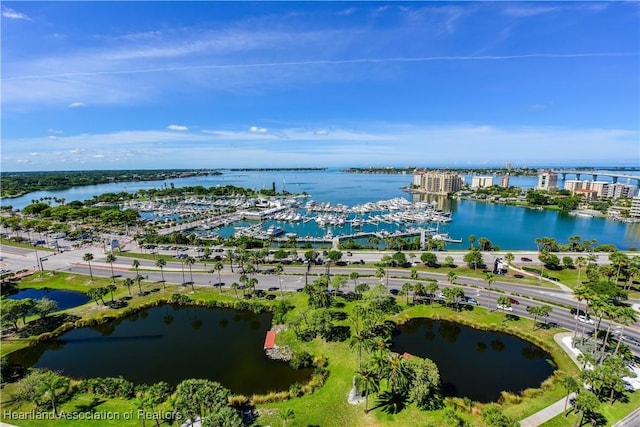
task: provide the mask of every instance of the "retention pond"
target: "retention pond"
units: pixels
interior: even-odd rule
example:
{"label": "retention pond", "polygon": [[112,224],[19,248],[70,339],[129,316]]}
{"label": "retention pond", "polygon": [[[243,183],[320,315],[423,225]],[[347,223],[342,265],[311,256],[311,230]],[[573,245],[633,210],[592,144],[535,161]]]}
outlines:
{"label": "retention pond", "polygon": [[433,360],[438,367],[446,396],[466,397],[479,402],[497,401],[502,391],[519,392],[527,388],[536,388],[547,378],[553,374],[555,365],[550,355],[538,346],[514,336],[497,332],[479,330],[452,322],[419,318],[413,319],[398,327],[392,341],[392,350],[401,354],[406,353]]}
{"label": "retention pond", "polygon": [[165,305],[141,311],[130,317],[92,327],[78,328],[65,333],[57,339],[12,353],[8,356],[11,361],[26,366],[40,367],[60,371],[66,375],[77,378],[121,376],[137,384],[143,383],[150,384],[161,381],[176,385],[184,379],[201,378],[217,381],[234,392],[248,395],[286,390],[294,383],[305,383],[311,376],[310,370],[295,370],[286,362],[268,359],[263,348],[266,332],[270,328],[272,316],[268,313],[257,314],[229,309],[216,309]]}

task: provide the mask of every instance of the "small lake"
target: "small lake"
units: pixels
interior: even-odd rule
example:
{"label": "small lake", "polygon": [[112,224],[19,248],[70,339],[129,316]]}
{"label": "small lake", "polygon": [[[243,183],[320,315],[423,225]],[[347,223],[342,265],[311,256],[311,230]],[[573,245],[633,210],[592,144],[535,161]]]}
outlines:
{"label": "small lake", "polygon": [[76,307],[84,304],[90,301],[90,297],[84,293],[66,290],[44,289],[36,289],[28,288],[19,290],[17,293],[10,295],[6,298],[16,300],[30,298],[35,300],[45,298],[56,301],[58,305],[57,311]]}
{"label": "small lake", "polygon": [[527,388],[536,388],[554,372],[555,368],[550,355],[540,347],[514,336],[497,332],[479,330],[452,322],[420,318],[413,319],[398,327],[392,341],[392,350],[401,354],[405,352],[424,358],[430,358],[438,366],[445,394],[451,396],[467,397],[475,401],[484,402],[496,401],[500,396],[501,391],[519,392]]}
{"label": "small lake", "polygon": [[312,374],[309,369],[295,370],[286,362],[268,359],[263,348],[266,332],[270,329],[272,316],[268,313],[257,314],[229,309],[215,309],[166,305],[141,311],[133,316],[94,327],[74,329],[62,335],[56,340],[12,353],[7,356],[12,362],[24,365],[58,370],[66,375],[78,378],[120,376],[137,384],[164,381],[174,386],[186,379],[199,378],[217,381],[235,393],[248,394],[287,390],[292,383],[306,383]]}

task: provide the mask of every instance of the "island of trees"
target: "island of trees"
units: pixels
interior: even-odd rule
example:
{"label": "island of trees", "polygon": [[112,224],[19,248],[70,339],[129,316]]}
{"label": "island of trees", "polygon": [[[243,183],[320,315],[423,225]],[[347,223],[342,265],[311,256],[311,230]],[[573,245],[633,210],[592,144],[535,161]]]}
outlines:
{"label": "island of trees", "polygon": [[170,170],[119,170],[83,171],[1,172],[0,177],[2,184],[0,194],[2,198],[18,197],[31,192],[47,190],[63,190],[74,186],[93,185],[118,182],[145,181],[165,180],[195,176],[220,175],[218,170],[190,170],[172,169]]}

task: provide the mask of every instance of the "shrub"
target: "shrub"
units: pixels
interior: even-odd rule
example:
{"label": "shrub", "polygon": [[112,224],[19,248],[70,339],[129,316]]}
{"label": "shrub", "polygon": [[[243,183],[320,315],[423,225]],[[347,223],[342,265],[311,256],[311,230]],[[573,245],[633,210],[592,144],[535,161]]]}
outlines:
{"label": "shrub", "polygon": [[313,358],[311,354],[305,351],[297,352],[293,354],[291,359],[289,363],[291,367],[297,370],[305,368],[311,367],[313,363]]}

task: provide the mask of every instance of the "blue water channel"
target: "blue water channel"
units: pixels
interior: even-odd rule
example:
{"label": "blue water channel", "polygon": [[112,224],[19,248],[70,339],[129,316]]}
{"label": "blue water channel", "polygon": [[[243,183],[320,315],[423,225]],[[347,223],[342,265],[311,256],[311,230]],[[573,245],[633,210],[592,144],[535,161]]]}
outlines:
{"label": "blue water channel", "polygon": [[[640,246],[640,224],[630,224],[599,218],[577,217],[550,211],[540,211],[519,207],[464,200],[453,200],[440,196],[430,196],[407,193],[401,189],[411,184],[412,175],[392,174],[355,174],[343,172],[337,169],[328,169],[324,171],[223,171],[222,175],[203,176],[157,181],[107,184],[77,187],[61,191],[44,191],[31,193],[19,198],[3,200],[3,204],[19,209],[42,197],[50,196],[63,198],[67,201],[90,199],[94,196],[108,192],[134,192],[140,189],[160,188],[172,184],[177,187],[200,185],[206,187],[222,185],[234,185],[254,189],[271,188],[274,183],[278,191],[284,189],[297,195],[306,191],[315,202],[339,204],[350,206],[401,197],[411,201],[435,201],[438,208],[452,212],[452,221],[440,230],[455,239],[463,239],[463,244],[448,244],[449,249],[465,249],[468,245],[468,237],[473,234],[477,238],[486,237],[502,249],[511,250],[521,249],[536,250],[535,239],[541,237],[554,237],[560,242],[566,242],[569,236],[579,235],[584,239],[594,239],[601,244],[614,244],[620,249]],[[322,236],[327,230],[322,230],[313,222],[302,224],[276,223],[288,232],[294,232],[299,236]],[[536,186],[536,177],[511,177],[510,185],[526,188]],[[382,229],[393,231],[399,227],[381,225]],[[221,235],[231,234],[228,230],[222,230]],[[364,227],[363,231],[371,231]],[[265,228],[272,224],[266,223]]]}

